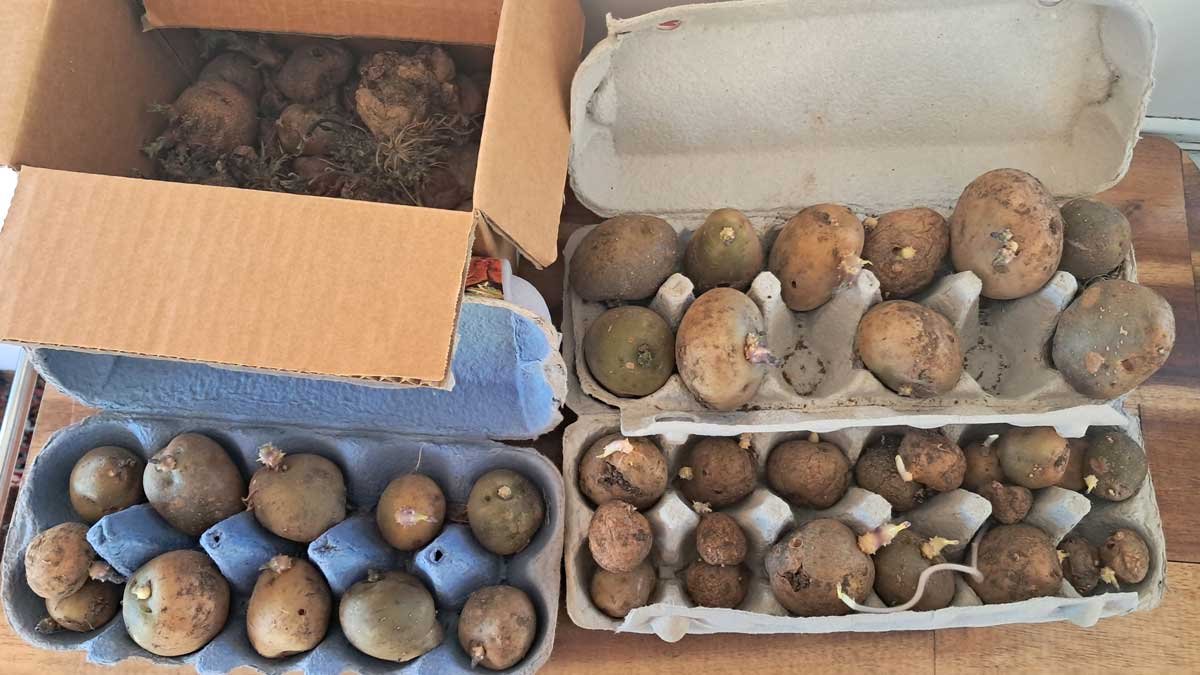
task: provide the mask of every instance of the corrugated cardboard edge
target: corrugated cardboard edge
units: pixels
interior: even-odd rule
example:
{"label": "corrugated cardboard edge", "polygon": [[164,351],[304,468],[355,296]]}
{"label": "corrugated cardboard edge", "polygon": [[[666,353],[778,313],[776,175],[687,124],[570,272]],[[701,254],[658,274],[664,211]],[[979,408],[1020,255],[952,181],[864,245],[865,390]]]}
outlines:
{"label": "corrugated cardboard edge", "polygon": [[43,35],[49,20],[54,0],[9,0],[0,5],[0,27],[3,31],[0,41],[0,90],[3,94],[0,98],[0,164],[12,167],[20,153],[19,144],[24,126],[30,88],[42,58],[42,51],[47,48]]}

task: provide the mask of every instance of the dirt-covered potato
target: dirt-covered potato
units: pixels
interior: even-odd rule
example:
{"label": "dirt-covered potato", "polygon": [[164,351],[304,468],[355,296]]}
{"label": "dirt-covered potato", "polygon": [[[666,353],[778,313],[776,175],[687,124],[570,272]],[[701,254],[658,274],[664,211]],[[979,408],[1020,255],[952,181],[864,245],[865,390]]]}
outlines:
{"label": "dirt-covered potato", "polygon": [[1095,589],[1100,580],[1100,562],[1097,548],[1080,535],[1073,534],[1063,539],[1058,548],[1062,561],[1064,577],[1082,595],[1087,595]]}
{"label": "dirt-covered potato", "polygon": [[1110,501],[1123,501],[1135,495],[1145,481],[1148,471],[1146,453],[1129,435],[1116,428],[1092,428],[1087,435],[1088,446],[1084,461],[1085,487],[1091,485],[1088,494]]}
{"label": "dirt-covered potato", "polygon": [[1156,372],[1167,360],[1175,342],[1175,323],[1172,308],[1163,297],[1153,290],[1128,281],[1114,279],[1096,282],[1084,290],[1061,315],[1053,339],[1052,355],[1054,365],[1073,388],[1085,396],[1108,400],[1116,398],[1138,386]]}
{"label": "dirt-covered potato", "polygon": [[1099,556],[1103,565],[1112,571],[1119,582],[1127,584],[1136,584],[1144,580],[1148,573],[1151,562],[1151,553],[1145,540],[1133,530],[1122,528],[1110,535],[1099,549]]}
{"label": "dirt-covered potato", "polygon": [[964,367],[959,337],[953,325],[940,313],[913,302],[902,300],[893,300],[874,305],[860,320],[855,339],[855,348],[864,365],[886,386],[902,396],[926,398],[948,393],[958,383]]}
{"label": "dirt-covered potato", "polygon": [[598,567],[595,571],[589,585],[590,596],[594,604],[607,615],[613,618],[625,618],[632,609],[647,605],[656,587],[657,576],[653,566],[648,561],[644,561],[629,573],[613,573]]}
{"label": "dirt-covered potato", "polygon": [[875,569],[871,559],[859,549],[854,532],[841,522],[831,519],[819,519],[804,523],[773,545],[766,556],[765,567],[772,592],[778,601],[792,613],[801,616],[827,616],[847,614],[850,610],[838,597],[838,587],[858,603],[865,602],[874,585]]}
{"label": "dirt-covered potato", "polygon": [[1069,451],[1067,441],[1051,427],[1015,427],[1007,430],[1000,435],[994,445],[1007,481],[1033,490],[1056,485],[1063,477],[1066,471]]}
{"label": "dirt-covered potato", "polygon": [[258,101],[263,89],[263,81],[261,73],[251,58],[243,54],[235,52],[223,52],[215,57],[206,64],[199,74],[198,81],[223,81],[234,85],[241,89],[251,100]]}
{"label": "dirt-covered potato", "polygon": [[819,204],[805,209],[785,223],[771,249],[768,264],[770,271],[780,280],[783,300],[789,308],[795,311],[807,311],[817,308],[829,300],[837,288],[852,279],[860,270],[864,239],[863,223],[848,208],[835,204]]}
{"label": "dirt-covered potato", "polygon": [[621,215],[605,221],[596,227],[583,238],[570,261],[569,283],[571,288],[582,298],[589,301],[637,301],[652,297],[675,269],[677,260],[678,238],[675,230],[665,221],[657,217],[644,215]]}
{"label": "dirt-covered potato", "polygon": [[275,123],[275,133],[282,150],[290,154],[310,156],[327,156],[334,148],[338,142],[338,135],[334,127],[327,121],[328,114],[309,104],[295,103],[285,108]]}
{"label": "dirt-covered potato", "polygon": [[289,540],[304,543],[310,542],[346,518],[346,487],[343,474],[334,462],[315,454],[288,454],[272,444],[267,444],[259,449],[259,460],[263,465],[251,478],[246,507],[253,511],[259,523],[270,532]]}
{"label": "dirt-covered potato", "polygon": [[1064,224],[1064,241],[1060,267],[1083,281],[1107,274],[1119,266],[1125,259],[1131,247],[1131,227],[1129,221],[1118,209],[1098,201],[1080,198],[1070,201],[1061,207],[1061,213]]}
{"label": "dirt-covered potato", "polygon": [[[887,606],[895,606],[908,602],[916,592],[920,575],[931,565],[946,563],[945,558],[939,554],[931,558],[925,556],[922,550],[925,539],[911,530],[900,530],[890,543],[875,553],[873,559],[875,571],[874,590]],[[955,593],[955,576],[953,572],[934,572],[928,579],[921,598],[911,611],[931,611],[949,606]]]}
{"label": "dirt-covered potato", "polygon": [[906,298],[930,285],[948,253],[950,242],[949,226],[941,215],[929,208],[911,208],[886,213],[876,219],[870,218],[864,222],[865,236],[862,257],[871,263],[870,269],[878,280],[883,298]]}
{"label": "dirt-covered potato", "polygon": [[967,489],[978,492],[982,487],[994,481],[1004,481],[1004,476],[1000,461],[994,447],[994,438],[991,442],[985,439],[969,443],[963,447],[966,466],[962,486]]}
{"label": "dirt-covered potato", "polygon": [[966,469],[966,462],[964,453],[957,445],[940,433],[917,429],[910,429],[904,433],[897,451],[898,456],[908,475],[901,477],[909,478],[937,492],[944,492],[956,489],[962,485]]}
{"label": "dirt-covered potato", "polygon": [[999,525],[984,534],[979,546],[977,566],[984,576],[980,582],[968,576],[968,583],[984,603],[991,604],[1015,602],[1057,594],[1063,578],[1063,572],[1057,552],[1049,537],[1042,530],[1028,524]]}
{"label": "dirt-covered potato", "polygon": [[737,439],[726,437],[703,438],[690,449],[678,473],[680,491],[689,502],[706,504],[713,509],[720,509],[736,503],[750,494],[756,486],[757,464],[752,450],[742,448]]}
{"label": "dirt-covered potato", "polygon": [[445,634],[436,617],[437,611],[433,597],[417,577],[398,570],[380,573],[371,570],[366,579],[351,586],[341,598],[338,609],[339,624],[348,641],[358,650],[370,656],[383,660],[402,663],[415,659],[440,645]]}
{"label": "dirt-covered potato", "polygon": [[347,48],[334,40],[310,40],[294,49],[276,76],[275,82],[281,92],[291,101],[304,103],[316,101],[336,91],[349,77],[354,67],[354,56]]}
{"label": "dirt-covered potato", "polygon": [[1052,195],[1037,178],[1017,169],[997,169],[983,174],[970,183],[959,198],[950,220],[951,257],[957,271],[973,271],[982,280],[982,296],[1002,300],[1019,298],[1033,293],[1046,284],[1058,268],[1063,248],[1063,219]]}
{"label": "dirt-covered potato", "polygon": [[1002,524],[1012,524],[1022,521],[1032,507],[1033,497],[1031,490],[1019,485],[1007,485],[999,481],[994,481],[980,487],[977,491],[980,495],[988,499],[992,506],[992,517]]}
{"label": "dirt-covered potato", "polygon": [[423,547],[433,540],[440,532],[445,519],[446,503],[442,490],[430,477],[420,474],[411,473],[397,477],[390,482],[381,495],[376,510],[376,522],[382,537],[393,547],[402,551],[414,551]]}
{"label": "dirt-covered potato", "polygon": [[142,477],[145,464],[143,460],[127,449],[114,446],[105,446],[90,450],[77,461],[71,472],[68,485],[68,493],[72,507],[82,520],[90,524],[106,516],[143,501]]}
{"label": "dirt-covered potato", "polygon": [[697,399],[708,408],[725,411],[737,409],[749,402],[757,392],[767,372],[767,365],[775,359],[765,347],[764,319],[758,306],[745,294],[730,288],[715,288],[698,297],[686,311],[676,334],[676,364],[682,381]]}
{"label": "dirt-covered potato", "polygon": [[895,460],[898,442],[895,438],[886,436],[862,451],[855,466],[855,479],[858,486],[880,495],[891,504],[896,512],[907,511],[923,503],[931,494],[925,486],[914,481],[905,481],[898,472]]}
{"label": "dirt-covered potato", "polygon": [[441,46],[423,45],[410,55],[392,51],[380,51],[362,59],[358,66],[359,82],[353,98],[354,109],[377,139],[391,141],[411,125],[424,123],[438,115],[453,114],[461,105],[456,79],[456,66],[451,58]]}
{"label": "dirt-covered potato", "polygon": [[653,543],[653,532],[647,519],[628,503],[615,500],[600,505],[594,513],[588,528],[588,546],[594,560],[598,566],[611,572],[620,573],[631,572],[649,556]]}
{"label": "dirt-covered potato", "polygon": [[258,137],[258,121],[256,103],[236,85],[222,80],[209,80],[196,83],[184,90],[169,108],[170,127],[166,136],[176,142],[191,146],[199,146],[220,153],[229,153],[241,146],[253,145]]}
{"label": "dirt-covered potato", "polygon": [[226,451],[215,441],[199,434],[187,433],[176,437],[150,458],[143,475],[143,489],[150,504],[171,526],[193,537],[198,536],[214,524],[242,511],[246,494],[246,483]]}
{"label": "dirt-covered potato", "polygon": [[115,615],[120,606],[121,589],[119,585],[90,579],[79,589],[70,595],[56,599],[45,599],[48,618],[39,623],[36,629],[40,632],[48,633],[64,630],[75,632],[90,632],[107,624]]}
{"label": "dirt-covered potato", "polygon": [[160,656],[179,656],[193,652],[205,645],[224,627],[229,612],[230,590],[227,582],[207,555],[195,550],[178,550],[163,554],[151,560],[134,572],[127,582],[122,602],[123,619],[129,635],[143,649]]}
{"label": "dirt-covered potato", "polygon": [[89,579],[89,569],[97,555],[85,537],[89,527],[83,523],[70,522],[57,525],[40,533],[29,542],[24,555],[26,580],[31,590],[40,597],[53,600],[65,597],[78,591]]}
{"label": "dirt-covered potato", "polygon": [[626,501],[641,511],[653,506],[665,492],[668,484],[668,466],[662,451],[650,437],[626,438],[619,434],[611,434],[603,437],[593,443],[580,459],[578,476],[579,488],[596,506],[614,499]]}
{"label": "dirt-covered potato", "polygon": [[333,605],[330,588],[321,573],[308,561],[279,554],[272,558],[262,570],[254,586],[246,612],[247,633],[253,649],[266,658],[281,658],[313,649],[324,639],[329,625]]}
{"label": "dirt-covered potato", "polygon": [[519,663],[527,654],[537,635],[538,621],[535,609],[528,595],[520,589],[506,585],[483,587],[469,595],[460,615],[457,630],[459,644],[471,658],[472,667],[480,665],[491,670],[505,670]]}
{"label": "dirt-covered potato", "polygon": [[712,212],[701,227],[693,233],[688,243],[683,260],[685,273],[693,283],[697,295],[716,287],[730,287],[743,291],[747,290],[755,278],[764,268],[764,251],[762,242],[748,219],[739,211],[728,207]]}
{"label": "dirt-covered potato", "polygon": [[590,374],[609,392],[621,397],[640,397],[652,394],[664,385],[675,369],[675,337],[666,321],[657,312],[645,307],[630,305],[609,309],[591,324],[585,334],[582,349]]}
{"label": "dirt-covered potato", "polygon": [[736,608],[745,599],[749,586],[750,574],[744,565],[739,564],[724,566],[712,565],[700,559],[689,564],[684,573],[685,590],[695,604],[703,607]]}
{"label": "dirt-covered potato", "polygon": [[695,531],[695,542],[697,551],[701,559],[706,563],[719,566],[738,565],[744,561],[747,553],[747,540],[744,532],[736,520],[727,514],[716,512],[707,512],[702,515]]}
{"label": "dirt-covered potato", "polygon": [[484,548],[498,555],[513,555],[525,549],[541,527],[545,518],[545,506],[541,492],[530,480],[515,472],[505,469],[497,469],[483,475],[474,483],[468,498],[468,515],[469,525],[475,537]]}
{"label": "dirt-covered potato", "polygon": [[1065,489],[1081,492],[1086,490],[1086,483],[1084,479],[1086,474],[1085,465],[1088,442],[1085,438],[1067,439],[1068,451],[1067,465],[1062,478],[1057,485]]}
{"label": "dirt-covered potato", "polygon": [[782,442],[770,451],[765,468],[766,480],[770,488],[791,504],[804,508],[823,509],[833,506],[844,496],[850,484],[852,472],[851,465],[844,452],[837,446],[827,441],[797,439]]}

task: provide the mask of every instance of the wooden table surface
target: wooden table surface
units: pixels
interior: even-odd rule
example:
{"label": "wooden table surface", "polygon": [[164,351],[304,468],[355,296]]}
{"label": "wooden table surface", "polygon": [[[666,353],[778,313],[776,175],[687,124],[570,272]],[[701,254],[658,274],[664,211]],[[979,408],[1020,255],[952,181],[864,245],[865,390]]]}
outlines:
{"label": "wooden table surface", "polygon": [[[1133,225],[1140,281],[1162,293],[1174,306],[1178,340],[1167,366],[1130,398],[1129,405],[1138,407],[1164,524],[1168,549],[1168,589],[1163,606],[1153,611],[1105,620],[1086,630],[1066,623],[882,634],[848,634],[797,636],[708,635],[687,637],[672,645],[649,635],[619,635],[576,628],[561,611],[555,652],[544,673],[678,673],[871,672],[1055,671],[1066,672],[1200,672],[1200,529],[1195,502],[1200,491],[1200,343],[1196,273],[1200,268],[1200,171],[1167,140],[1150,137],[1139,142],[1132,167],[1124,181],[1101,198],[1123,209]],[[28,646],[0,623],[0,673],[114,672],[88,664],[82,654],[45,652]],[[31,447],[37,452],[53,432],[92,413],[55,390],[46,391]],[[561,264],[538,273],[528,273],[555,310],[561,302]],[[122,662],[120,672],[151,673],[191,670],[159,667],[137,659]],[[554,435],[535,444],[547,454],[558,458]]]}

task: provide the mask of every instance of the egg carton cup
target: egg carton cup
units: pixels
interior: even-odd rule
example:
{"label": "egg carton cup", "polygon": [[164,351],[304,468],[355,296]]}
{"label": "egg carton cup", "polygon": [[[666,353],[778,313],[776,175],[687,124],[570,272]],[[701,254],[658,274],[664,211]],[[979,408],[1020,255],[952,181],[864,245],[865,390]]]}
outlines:
{"label": "egg carton cup", "polygon": [[[19,494],[2,560],[3,606],[13,630],[32,646],[55,651],[85,651],[90,662],[113,666],[133,657],[170,665],[190,664],[201,673],[224,673],[243,666],[268,674],[302,671],[309,673],[473,673],[468,655],[458,645],[455,623],[468,594],[484,586],[506,582],[528,592],[538,614],[538,634],[527,656],[507,673],[533,673],[548,660],[553,645],[558,612],[564,497],[560,474],[551,462],[539,454],[486,441],[461,441],[188,419],[101,414],[59,431],[36,459]],[[347,482],[349,516],[308,545],[282,540],[261,527],[251,512],[242,512],[214,525],[197,539],[174,530],[145,503],[102,518],[87,535],[99,555],[126,576],[155,556],[175,549],[198,549],[208,554],[231,584],[230,617],[221,632],[199,651],[177,658],[159,657],[142,649],[128,637],[120,611],[108,624],[90,633],[60,632],[46,635],[35,632],[36,623],[46,616],[44,601],[28,589],[23,558],[30,539],[51,526],[79,519],[70,506],[66,490],[71,469],[83,454],[97,446],[118,445],[146,459],[177,435],[186,432],[204,433],[223,445],[247,479],[256,468],[257,448],[270,441],[290,453],[316,453],[337,462]],[[546,519],[528,547],[512,557],[499,557],[481,548],[464,524],[449,522],[438,537],[424,548],[410,554],[394,550],[378,535],[373,509],[386,484],[395,477],[416,470],[438,482],[450,507],[465,503],[472,485],[481,474],[494,469],[510,469],[528,478],[540,489],[546,504]],[[376,659],[354,649],[338,627],[336,603],[343,591],[373,570],[401,569],[420,577],[433,594],[445,635],[441,646],[403,665]],[[264,659],[253,650],[246,633],[245,610],[261,565],[280,553],[308,558],[328,580],[335,599],[328,635],[313,651],[280,659]]]}
{"label": "egg carton cup", "polygon": [[[1124,425],[1119,401],[1094,400],[1075,391],[1050,362],[1050,343],[1060,315],[1074,299],[1080,285],[1073,275],[1059,270],[1039,291],[1017,300],[999,301],[981,297],[981,282],[974,273],[945,271],[929,288],[911,299],[944,315],[959,333],[965,369],[956,386],[946,394],[928,398],[903,397],[887,388],[861,363],[854,346],[858,322],[872,306],[882,301],[878,281],[868,266],[835,292],[829,302],[809,312],[792,312],[782,300],[780,279],[767,270],[754,279],[747,294],[763,313],[767,346],[784,364],[769,369],[755,397],[737,411],[714,411],[698,401],[675,372],[658,391],[639,399],[614,396],[590,375],[582,345],[589,326],[608,309],[607,303],[585,301],[569,288],[569,262],[590,227],[575,232],[563,253],[568,262],[564,331],[565,359],[572,366],[567,403],[577,414],[595,414],[618,408],[623,430],[629,435],[697,433],[719,435],[804,429],[822,432],[857,426],[905,425],[928,429],[947,425],[999,422],[1019,426],[1054,426],[1063,436],[1078,437],[1091,425]],[[696,296],[692,280],[676,272],[664,282],[649,304],[675,331]],[[753,219],[765,246],[771,246],[782,219]],[[1136,282],[1136,264],[1131,251],[1126,262],[1114,275]],[[698,221],[679,221],[681,251]]]}
{"label": "egg carton cup", "polygon": [[[596,567],[588,548],[587,533],[595,508],[578,488],[579,459],[596,440],[621,431],[617,415],[584,415],[564,432],[563,464],[566,493],[566,605],[571,620],[582,628],[657,635],[670,643],[688,634],[733,633],[816,633],[897,631],[1065,621],[1089,627],[1101,618],[1156,607],[1165,592],[1166,554],[1160,516],[1149,476],[1137,495],[1122,503],[1107,503],[1056,486],[1035,491],[1034,505],[1025,521],[1044,529],[1056,543],[1074,529],[1099,545],[1117,527],[1130,527],[1144,536],[1152,551],[1151,571],[1142,583],[1104,594],[1082,597],[1065,580],[1058,595],[1009,604],[984,605],[959,574],[951,607],[934,611],[816,617],[791,617],[773,596],[764,567],[765,554],[778,539],[802,523],[819,518],[836,518],[860,535],[888,522],[910,521],[916,532],[960,541],[942,551],[950,561],[961,561],[969,555],[969,542],[980,533],[992,511],[987,499],[963,488],[940,494],[911,511],[895,514],[885,498],[853,485],[835,506],[821,511],[794,508],[767,487],[763,473],[770,450],[785,440],[808,437],[810,430],[783,433],[765,432],[748,436],[759,465],[759,487],[742,502],[721,510],[739,522],[749,541],[746,565],[752,577],[746,599],[735,609],[699,607],[690,602],[680,574],[696,558],[694,532],[700,517],[677,489],[675,478],[686,457],[685,453],[700,437],[655,436],[668,461],[672,482],[662,499],[644,512],[655,535],[650,560],[659,578],[649,605],[632,610],[624,620],[611,619],[590,600],[589,584]],[[902,427],[852,427],[820,436],[843,449],[853,464],[865,446],[886,433],[902,431]],[[965,442],[1003,431],[1005,424],[943,426],[943,432],[955,442]],[[1127,426],[1130,435],[1142,442],[1136,418]],[[885,606],[873,592],[866,605]]]}

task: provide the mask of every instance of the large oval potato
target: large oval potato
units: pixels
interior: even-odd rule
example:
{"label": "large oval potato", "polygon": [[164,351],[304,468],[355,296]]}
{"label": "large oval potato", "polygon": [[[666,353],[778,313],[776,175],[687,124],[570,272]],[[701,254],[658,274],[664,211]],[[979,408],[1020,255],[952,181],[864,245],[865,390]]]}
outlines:
{"label": "large oval potato", "polygon": [[176,550],[156,557],[137,570],[127,581],[122,604],[124,622],[130,637],[141,647],[154,654],[162,656],[178,656],[196,651],[218,634],[225,624],[229,612],[230,592],[228,584],[209,557],[200,551]]}
{"label": "large oval potato", "polygon": [[806,311],[815,309],[829,300],[837,288],[858,273],[861,267],[860,257],[864,243],[864,231],[861,221],[845,206],[834,204],[819,204],[803,210],[784,225],[771,249],[768,268],[781,282],[783,298],[788,307],[795,311]]}
{"label": "large oval potato", "polygon": [[1175,323],[1172,308],[1163,297],[1151,289],[1123,280],[1105,280],[1093,284],[1081,293],[1061,315],[1053,340],[1052,356],[1055,366],[1076,391],[1092,398],[1111,400],[1135,388],[1156,372],[1169,357],[1175,341]]}
{"label": "large oval potato", "polygon": [[214,524],[245,509],[243,501],[246,495],[246,484],[238,469],[224,449],[214,440],[200,434],[188,433],[176,437],[165,447],[150,458],[143,475],[143,486],[146,497],[155,510],[173,527],[193,537],[198,536]]}
{"label": "large oval potato", "polygon": [[995,299],[1013,299],[1029,295],[1044,286],[1058,268],[1062,253],[1064,226],[1062,216],[1051,194],[1039,180],[1026,172],[1014,169],[997,169],[983,174],[970,183],[960,197],[950,219],[952,263],[958,271],[973,271],[982,281],[982,296]]}
{"label": "large oval potato", "polygon": [[766,373],[766,366],[758,356],[765,323],[760,310],[744,293],[730,288],[715,288],[697,298],[685,313],[676,335],[676,365],[683,382],[702,404],[717,410],[734,410],[749,402],[757,392]]}
{"label": "large oval potato", "polygon": [[903,396],[926,398],[943,394],[954,388],[962,375],[963,361],[959,337],[952,324],[939,313],[916,303],[904,300],[892,300],[875,305],[861,318],[855,340],[855,348],[864,364],[884,385]]}
{"label": "large oval potato", "polygon": [[912,208],[885,213],[877,219],[868,219],[865,229],[865,239],[862,256],[871,263],[871,270],[878,280],[883,298],[904,298],[924,289],[932,282],[949,249],[949,228],[945,219],[935,211],[927,208]]}
{"label": "large oval potato", "polygon": [[329,625],[333,604],[329,586],[317,568],[308,561],[279,554],[272,558],[262,570],[254,586],[246,611],[247,635],[255,651],[267,658],[279,658],[314,649],[324,638]]}
{"label": "large oval potato", "polygon": [[621,215],[603,222],[585,236],[570,260],[570,287],[585,301],[631,301],[642,300],[653,296],[675,269],[677,260],[678,238],[674,229],[665,221],[657,217],[642,215]]}

